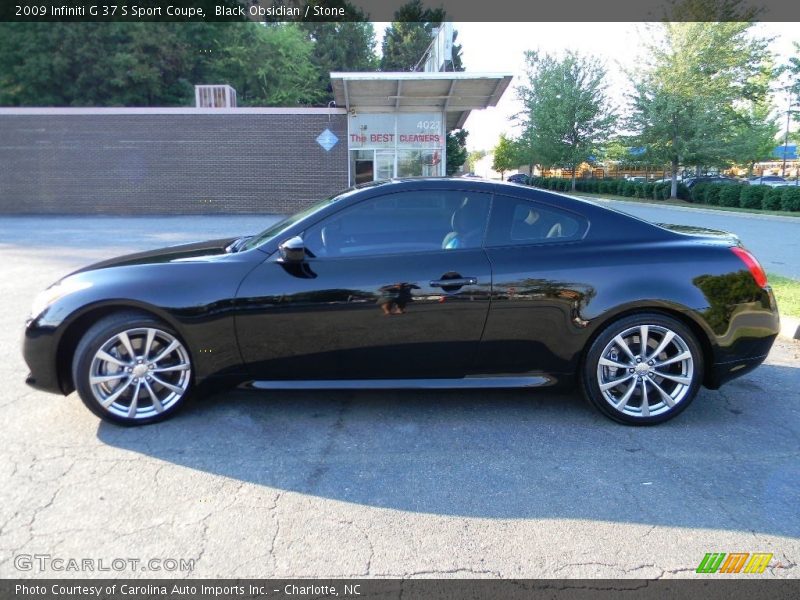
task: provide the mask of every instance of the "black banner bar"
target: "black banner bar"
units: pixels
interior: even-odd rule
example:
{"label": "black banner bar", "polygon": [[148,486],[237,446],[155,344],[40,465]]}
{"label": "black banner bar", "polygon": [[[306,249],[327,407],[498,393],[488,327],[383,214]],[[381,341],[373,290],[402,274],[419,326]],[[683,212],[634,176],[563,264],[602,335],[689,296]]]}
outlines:
{"label": "black banner bar", "polygon": [[122,579],[0,580],[0,598],[48,600],[143,600],[147,599],[178,600],[265,600],[271,598],[283,600],[363,599],[432,600],[521,600],[540,599],[565,600],[624,599],[663,600],[693,598],[709,600],[794,600],[800,596],[800,580],[750,579],[723,579],[713,575],[700,579],[622,580],[562,580],[388,579],[301,579],[179,580],[157,579],[142,580]]}
{"label": "black banner bar", "polygon": [[[162,21],[185,22],[254,20],[268,22],[337,21],[368,20],[380,22],[391,21],[396,10],[409,0],[254,0],[1,0],[0,5],[0,22],[23,22]],[[573,0],[567,4],[543,0],[493,0],[489,2],[474,0],[423,0],[423,5],[446,10],[447,20],[458,22],[638,22],[667,20],[672,21],[732,21],[749,20],[783,22],[800,21],[800,3],[783,0],[615,0],[611,2],[592,0]]]}

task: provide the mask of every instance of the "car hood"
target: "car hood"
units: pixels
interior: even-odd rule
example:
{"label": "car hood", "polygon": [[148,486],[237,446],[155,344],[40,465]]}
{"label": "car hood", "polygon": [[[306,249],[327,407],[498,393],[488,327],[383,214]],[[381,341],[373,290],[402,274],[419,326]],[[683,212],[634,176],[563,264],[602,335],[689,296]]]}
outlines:
{"label": "car hood", "polygon": [[661,223],[657,223],[658,226],[677,233],[694,237],[709,239],[717,241],[721,241],[730,242],[734,244],[739,244],[740,240],[736,234],[725,231],[690,225],[682,225]]}
{"label": "car hood", "polygon": [[225,238],[179,245],[125,255],[95,263],[80,269],[72,274],[113,267],[152,264],[191,260],[204,260],[213,256],[226,254],[226,248],[238,238]]}

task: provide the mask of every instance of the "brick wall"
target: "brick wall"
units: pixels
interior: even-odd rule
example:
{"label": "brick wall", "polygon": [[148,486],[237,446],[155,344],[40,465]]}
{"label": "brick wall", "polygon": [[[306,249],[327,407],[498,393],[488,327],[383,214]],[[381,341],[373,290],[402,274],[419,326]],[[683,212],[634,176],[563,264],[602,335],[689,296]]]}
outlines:
{"label": "brick wall", "polygon": [[[143,110],[95,112],[64,109],[41,109],[37,115],[5,108],[0,111],[0,214],[44,213],[57,214],[187,214],[210,213],[290,213],[348,186],[347,153],[347,117],[344,111],[315,110],[271,113],[242,110],[221,112],[150,112]],[[327,153],[315,139],[327,127],[339,138],[339,143]]]}

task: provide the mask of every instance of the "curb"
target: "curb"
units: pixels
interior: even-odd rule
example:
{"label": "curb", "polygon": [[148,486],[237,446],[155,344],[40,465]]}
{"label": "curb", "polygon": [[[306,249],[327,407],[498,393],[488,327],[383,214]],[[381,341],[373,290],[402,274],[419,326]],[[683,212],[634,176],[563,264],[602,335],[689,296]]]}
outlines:
{"label": "curb", "polygon": [[779,335],[782,337],[795,340],[800,340],[800,319],[793,317],[780,316],[781,327]]}

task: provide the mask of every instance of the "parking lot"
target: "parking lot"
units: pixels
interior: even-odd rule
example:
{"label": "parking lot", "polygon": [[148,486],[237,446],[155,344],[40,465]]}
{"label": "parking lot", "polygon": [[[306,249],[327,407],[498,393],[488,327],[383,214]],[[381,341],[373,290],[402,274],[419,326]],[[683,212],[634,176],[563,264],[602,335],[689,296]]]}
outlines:
{"label": "parking lot", "polygon": [[21,570],[18,556],[40,554],[67,559],[193,559],[195,569],[171,572],[126,568],[103,575],[130,577],[301,577],[390,576],[542,578],[621,577],[691,577],[706,552],[767,552],[775,555],[762,577],[799,577],[800,544],[800,344],[780,339],[763,367],[715,392],[703,390],[689,409],[674,421],[654,428],[631,428],[611,423],[586,405],[577,393],[537,391],[230,392],[196,400],[173,420],[145,428],[122,428],[99,422],[74,395],[64,398],[31,390],[23,382],[27,373],[19,348],[23,324],[34,294],[76,267],[120,253],[199,239],[253,232],[270,223],[270,218],[236,217],[110,218],[6,217],[0,223],[0,362],[2,439],[0,467],[0,577],[91,577],[94,573]]}

